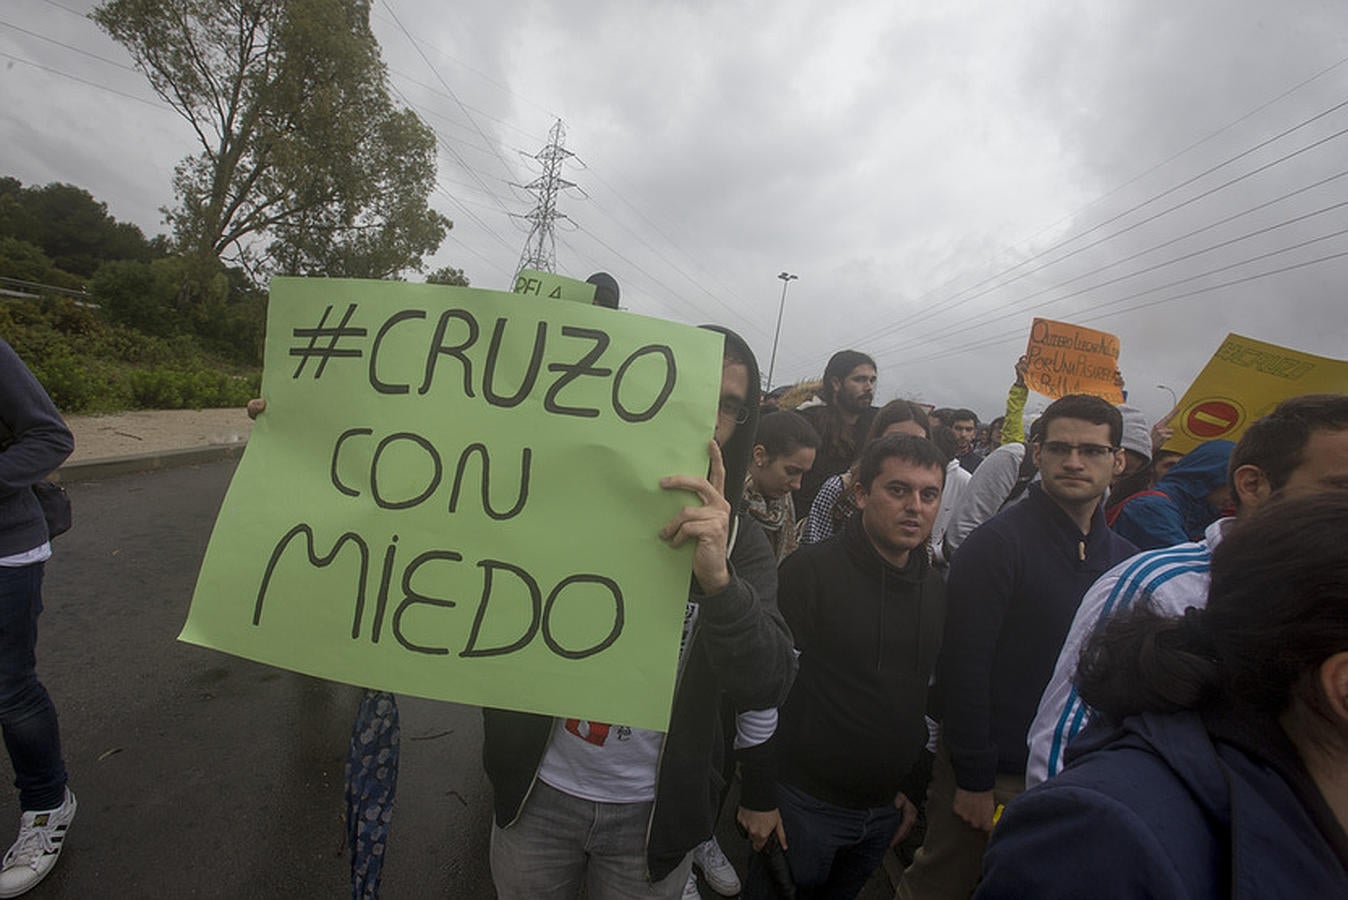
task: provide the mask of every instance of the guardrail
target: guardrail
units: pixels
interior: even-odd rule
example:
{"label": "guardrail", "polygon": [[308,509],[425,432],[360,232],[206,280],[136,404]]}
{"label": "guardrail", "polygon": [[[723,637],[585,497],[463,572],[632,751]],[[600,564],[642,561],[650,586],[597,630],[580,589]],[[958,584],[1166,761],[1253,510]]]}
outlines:
{"label": "guardrail", "polygon": [[91,301],[91,295],[84,291],[66,288],[18,279],[0,276],[0,284],[6,287],[23,289],[45,293],[54,293],[72,297],[86,301]]}

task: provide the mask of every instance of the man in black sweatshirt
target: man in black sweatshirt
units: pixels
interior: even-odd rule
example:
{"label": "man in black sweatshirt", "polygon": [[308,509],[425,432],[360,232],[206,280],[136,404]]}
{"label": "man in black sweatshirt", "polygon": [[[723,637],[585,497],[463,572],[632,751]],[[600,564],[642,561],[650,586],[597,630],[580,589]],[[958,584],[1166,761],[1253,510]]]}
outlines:
{"label": "man in black sweatshirt", "polygon": [[941,705],[942,737],[927,801],[927,830],[924,844],[900,884],[898,898],[969,898],[977,884],[987,839],[1002,806],[1024,789],[1028,729],[1083,595],[1099,576],[1137,551],[1133,545],[1109,531],[1100,504],[1112,479],[1126,464],[1121,448],[1122,420],[1119,411],[1101,398],[1069,394],[1045,409],[1032,451],[1042,477],[1041,485],[1030,484],[1024,501],[998,514],[971,533],[952,559],[947,588],[949,602],[936,688]]}
{"label": "man in black sweatshirt", "polygon": [[[917,814],[910,798],[922,787],[910,785],[928,739],[924,716],[929,682],[939,649],[944,613],[943,581],[929,563],[926,543],[940,505],[947,459],[928,439],[896,434],[874,442],[863,454],[858,472],[860,514],[849,520],[843,532],[822,543],[804,546],[784,561],[779,571],[779,603],[800,652],[798,677],[781,711],[777,735],[745,757],[742,819],[757,850],[772,834],[786,848],[799,897],[855,897],[881,862],[886,849],[905,835]],[[765,869],[757,857],[752,865],[745,897],[768,896]]]}

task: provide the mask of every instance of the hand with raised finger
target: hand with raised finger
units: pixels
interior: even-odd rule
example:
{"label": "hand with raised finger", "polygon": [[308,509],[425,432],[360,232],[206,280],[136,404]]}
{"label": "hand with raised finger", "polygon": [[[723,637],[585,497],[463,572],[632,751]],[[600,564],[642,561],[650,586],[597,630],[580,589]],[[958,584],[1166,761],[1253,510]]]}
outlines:
{"label": "hand with raised finger", "polygon": [[707,478],[679,475],[661,479],[661,488],[668,490],[684,490],[693,493],[701,501],[700,505],[684,507],[676,517],[665,524],[660,533],[660,538],[674,547],[680,547],[691,541],[695,542],[693,573],[703,594],[716,594],[725,589],[730,580],[727,552],[731,506],[724,497],[725,469],[718,445],[709,441],[710,472]]}

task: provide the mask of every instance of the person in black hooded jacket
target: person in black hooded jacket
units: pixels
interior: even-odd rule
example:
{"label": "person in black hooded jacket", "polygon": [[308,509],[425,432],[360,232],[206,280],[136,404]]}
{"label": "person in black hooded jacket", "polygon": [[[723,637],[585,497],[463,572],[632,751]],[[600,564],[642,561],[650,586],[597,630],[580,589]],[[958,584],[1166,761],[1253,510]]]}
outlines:
{"label": "person in black hooded jacket", "polygon": [[[905,834],[917,814],[910,798],[921,796],[922,759],[928,736],[924,715],[929,683],[940,647],[944,617],[944,582],[930,563],[926,543],[939,507],[948,459],[927,438],[896,434],[876,440],[864,451],[858,471],[860,513],[848,520],[843,531],[823,543],[804,546],[784,561],[779,571],[779,601],[800,653],[800,673],[781,712],[778,733],[754,754],[774,758],[778,772],[774,789],[756,784],[754,775],[771,773],[772,766],[744,769],[743,806],[760,812],[759,821],[746,823],[756,846],[773,834],[784,847],[799,897],[855,897],[881,862],[886,849]],[[755,856],[745,897],[770,896],[765,865]]]}
{"label": "person in black hooded jacket", "polygon": [[669,731],[662,734],[607,723],[585,722],[496,709],[484,709],[484,766],[493,786],[495,811],[491,857],[493,878],[500,898],[577,897],[583,889],[592,898],[637,896],[679,897],[692,864],[689,851],[712,835],[719,801],[723,740],[720,715],[723,694],[740,710],[773,708],[784,699],[795,669],[790,635],[776,607],[776,562],[765,534],[738,508],[757,423],[759,374],[751,351],[736,334],[716,328],[725,338],[721,393],[710,477],[673,476],[662,481],[664,488],[694,492],[699,500],[661,530],[661,537],[676,546],[693,540],[697,547]]}

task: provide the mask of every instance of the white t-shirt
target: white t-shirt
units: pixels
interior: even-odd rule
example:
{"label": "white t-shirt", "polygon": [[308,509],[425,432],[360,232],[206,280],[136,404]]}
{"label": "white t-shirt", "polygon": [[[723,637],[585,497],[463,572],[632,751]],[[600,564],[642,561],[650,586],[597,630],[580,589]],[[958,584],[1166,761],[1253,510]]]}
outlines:
{"label": "white t-shirt", "polygon": [[[572,719],[563,719],[556,722],[537,776],[547,784],[569,795],[596,802],[619,803],[648,802],[654,800],[659,757],[665,733],[626,726]],[[686,606],[679,658],[680,669],[698,614],[698,604],[691,601]]]}
{"label": "white t-shirt", "polygon": [[3,557],[0,557],[0,567],[22,567],[46,561],[52,556],[51,545],[48,540],[41,545],[25,552]]}

